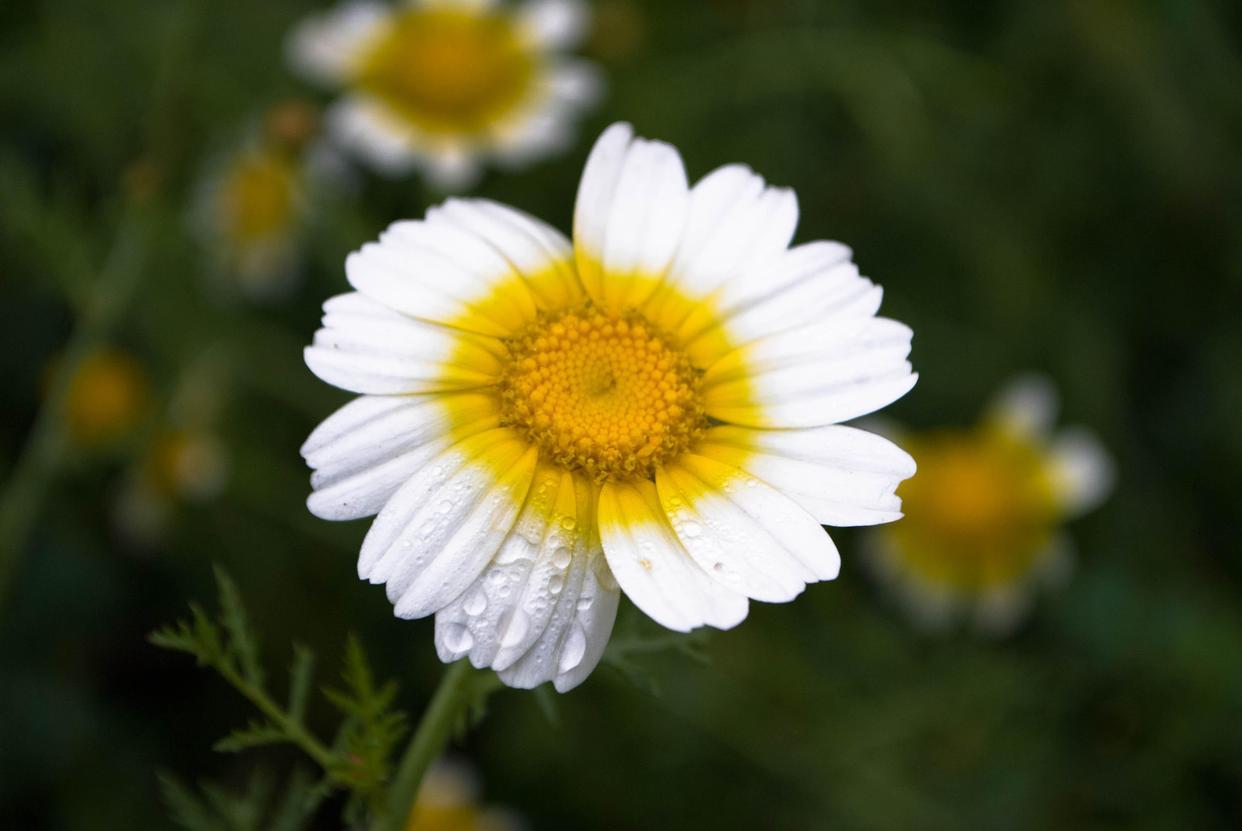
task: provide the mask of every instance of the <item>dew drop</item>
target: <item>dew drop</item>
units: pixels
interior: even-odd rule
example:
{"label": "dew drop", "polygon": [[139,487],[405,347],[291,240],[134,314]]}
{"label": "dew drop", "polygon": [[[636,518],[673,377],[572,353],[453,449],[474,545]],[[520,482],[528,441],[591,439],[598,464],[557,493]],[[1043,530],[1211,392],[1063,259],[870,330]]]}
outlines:
{"label": "dew drop", "polygon": [[487,606],[487,598],[485,593],[481,589],[477,589],[467,598],[463,604],[463,610],[469,615],[476,616],[484,612]]}
{"label": "dew drop", "polygon": [[548,587],[549,592],[554,595],[559,595],[564,587],[564,576],[560,574],[554,574],[549,578]]}
{"label": "dew drop", "polygon": [[681,536],[692,539],[698,537],[702,532],[702,527],[698,522],[690,520],[683,523],[679,529]]}
{"label": "dew drop", "polygon": [[577,526],[576,519],[565,515],[560,521],[560,527],[566,531],[573,531]]}
{"label": "dew drop", "polygon": [[575,624],[567,636],[561,650],[558,665],[558,672],[563,673],[571,671],[582,663],[587,647],[586,633],[580,624]]}
{"label": "dew drop", "polygon": [[570,550],[564,546],[559,546],[553,551],[551,559],[552,565],[556,568],[562,570],[566,569],[570,565],[572,557]]}
{"label": "dew drop", "polygon": [[594,598],[592,595],[585,595],[580,597],[576,605],[578,612],[584,612],[589,610],[593,604]]}
{"label": "dew drop", "polygon": [[458,623],[452,623],[445,627],[443,634],[443,642],[448,649],[455,653],[463,653],[469,651],[474,644],[474,638],[466,625]]}

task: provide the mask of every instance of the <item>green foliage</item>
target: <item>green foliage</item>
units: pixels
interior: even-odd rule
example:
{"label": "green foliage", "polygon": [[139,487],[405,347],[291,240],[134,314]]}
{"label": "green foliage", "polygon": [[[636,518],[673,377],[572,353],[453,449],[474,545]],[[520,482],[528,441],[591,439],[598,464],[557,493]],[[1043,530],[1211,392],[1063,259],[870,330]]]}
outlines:
{"label": "green foliage", "polygon": [[389,776],[389,761],[393,752],[406,735],[408,727],[405,714],[392,708],[399,687],[392,681],[377,686],[360,642],[352,635],[347,644],[342,674],[343,688],[325,688],[324,695],[344,717],[332,746],[338,762],[328,771],[334,778],[346,784],[356,793],[368,801],[376,801]]}
{"label": "green foliage", "polygon": [[[406,715],[393,707],[399,689],[394,682],[377,683],[359,639],[351,635],[347,643],[342,672],[342,685],[321,692],[342,718],[330,746],[320,741],[305,723],[314,675],[315,657],[307,647],[295,644],[289,674],[287,705],[281,706],[267,688],[259,646],[237,587],[223,569],[216,568],[220,608],[214,618],[198,604],[191,604],[191,617],[151,633],[150,640],[156,646],[193,655],[201,666],[212,668],[262,713],[214,744],[215,751],[233,753],[271,745],[288,744],[300,748],[320,766],[325,776],[317,794],[340,788],[349,793],[347,818],[363,818],[381,804],[390,778],[392,754],[408,732]],[[255,779],[244,799],[237,799],[214,787],[204,786],[202,799],[167,776],[162,781],[168,805],[186,828],[248,829],[265,799],[260,787],[265,780]]]}
{"label": "green foliage", "polygon": [[186,831],[300,831],[309,827],[314,814],[326,794],[325,790],[317,785],[313,776],[301,768],[295,768],[280,788],[276,789],[276,780],[267,770],[260,768],[253,773],[244,790],[233,792],[213,783],[203,783],[196,790],[171,774],[160,774],[159,779],[160,789],[169,815],[178,826]]}
{"label": "green foliage", "polygon": [[666,653],[702,664],[711,662],[706,649],[711,637],[711,631],[703,627],[686,634],[669,631],[655,625],[647,617],[634,614],[626,614],[619,617],[612,637],[601,660],[601,664],[616,670],[630,683],[652,696],[661,695],[661,687],[658,674],[648,662],[655,656]]}

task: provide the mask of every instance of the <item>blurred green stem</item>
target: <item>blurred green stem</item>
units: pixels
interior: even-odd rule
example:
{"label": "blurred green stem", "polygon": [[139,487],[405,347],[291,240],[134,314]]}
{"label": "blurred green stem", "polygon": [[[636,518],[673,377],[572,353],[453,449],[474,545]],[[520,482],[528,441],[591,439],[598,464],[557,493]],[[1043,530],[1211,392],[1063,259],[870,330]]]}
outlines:
{"label": "blurred green stem", "polygon": [[70,387],[84,360],[109,337],[136,289],[147,258],[152,227],[150,209],[132,204],[126,208],[112,248],[81,312],[78,322],[53,375],[47,397],[37,415],[29,436],[0,494],[0,614],[4,608],[10,584],[29,541],[30,533],[57,473],[65,461],[68,441],[64,415]]}
{"label": "blurred green stem", "polygon": [[479,671],[472,668],[468,660],[458,660],[447,669],[403,756],[389,792],[387,809],[374,825],[374,831],[402,831],[416,800],[421,783],[428,768],[443,752],[454,730],[467,716],[469,711],[501,684],[495,673]]}

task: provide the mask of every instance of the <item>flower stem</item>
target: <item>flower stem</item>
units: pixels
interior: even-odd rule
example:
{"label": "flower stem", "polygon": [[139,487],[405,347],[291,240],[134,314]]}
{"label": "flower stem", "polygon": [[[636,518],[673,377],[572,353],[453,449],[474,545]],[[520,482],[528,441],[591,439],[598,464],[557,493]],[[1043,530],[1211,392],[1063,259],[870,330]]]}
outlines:
{"label": "flower stem", "polygon": [[292,718],[260,688],[253,685],[227,664],[221,663],[214,665],[225,680],[229,682],[239,693],[253,704],[278,727],[285,732],[291,741],[315,761],[324,771],[326,775],[331,776],[337,768],[335,755],[304,727],[301,722]]}
{"label": "flower stem", "polygon": [[116,238],[51,382],[49,393],[38,413],[28,438],[0,494],[0,611],[4,605],[9,586],[47,494],[66,456],[68,441],[65,431],[64,413],[71,384],[85,359],[109,337],[138,285],[148,252],[151,223],[147,211],[139,207],[127,208]]}
{"label": "flower stem", "polygon": [[402,758],[390,789],[385,813],[375,824],[374,831],[401,831],[405,826],[427,769],[443,752],[454,730],[471,706],[478,703],[500,685],[495,673],[475,671],[466,660],[459,660],[447,669]]}

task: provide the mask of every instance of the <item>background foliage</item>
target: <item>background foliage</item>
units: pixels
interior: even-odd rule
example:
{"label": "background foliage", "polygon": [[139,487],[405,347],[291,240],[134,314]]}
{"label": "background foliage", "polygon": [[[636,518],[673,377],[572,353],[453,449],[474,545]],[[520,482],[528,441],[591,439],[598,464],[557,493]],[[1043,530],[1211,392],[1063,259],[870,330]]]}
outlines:
{"label": "background foliage", "polygon": [[[490,174],[479,191],[567,227],[588,138],[619,117],[682,148],[692,178],[736,159],[799,191],[802,239],[842,238],[886,291],[885,312],[912,325],[921,384],[890,413],[911,426],[971,423],[986,397],[1018,370],[1042,369],[1059,383],[1069,419],[1094,426],[1119,461],[1119,485],[1110,503],[1075,526],[1078,570],[1013,639],[920,636],[850,558],[866,535],[842,531],[843,575],[787,606],[755,605],[745,626],[694,644],[706,663],[677,652],[631,655],[556,702],[510,691],[494,696],[490,718],[460,748],[481,769],[489,801],[510,804],[536,828],[1242,827],[1242,567],[1237,477],[1242,473],[1242,92],[1242,5],[1226,0],[1055,0],[1039,3],[600,0],[589,53],[606,67],[611,90],[572,153],[511,175]],[[314,648],[334,680],[351,630],[359,633],[380,678],[400,681],[399,709],[417,714],[440,676],[429,623],[395,621],[381,591],[356,580],[353,562],[365,525],[321,523],[304,511],[307,477],[296,450],[313,424],[346,399],[306,372],[300,357],[324,298],[343,289],[342,257],[395,218],[415,216],[440,197],[416,182],[370,179],[317,205],[301,286],[285,303],[243,304],[213,291],[186,219],[206,159],[226,148],[269,106],[291,95],[313,96],[284,69],[281,38],[310,2],[44,0],[0,5],[0,471],[16,457],[37,411],[44,369],[58,354],[136,200],[152,242],[115,341],[141,359],[163,404],[192,367],[212,366],[208,401],[231,461],[228,485],[215,501],[181,508],[157,544],[137,544],[116,530],[116,502],[131,448],[72,457],[42,513],[0,622],[0,825],[21,829],[169,828],[156,770],[246,786],[256,757],[212,754],[211,744],[251,716],[246,704],[190,661],[147,644],[148,631],[182,614],[187,599],[213,597],[212,562],[234,574],[277,675],[295,639]],[[306,720],[328,734],[335,710],[316,695]],[[276,748],[258,756],[287,776],[296,755]],[[645,625],[625,606],[618,637]]]}

